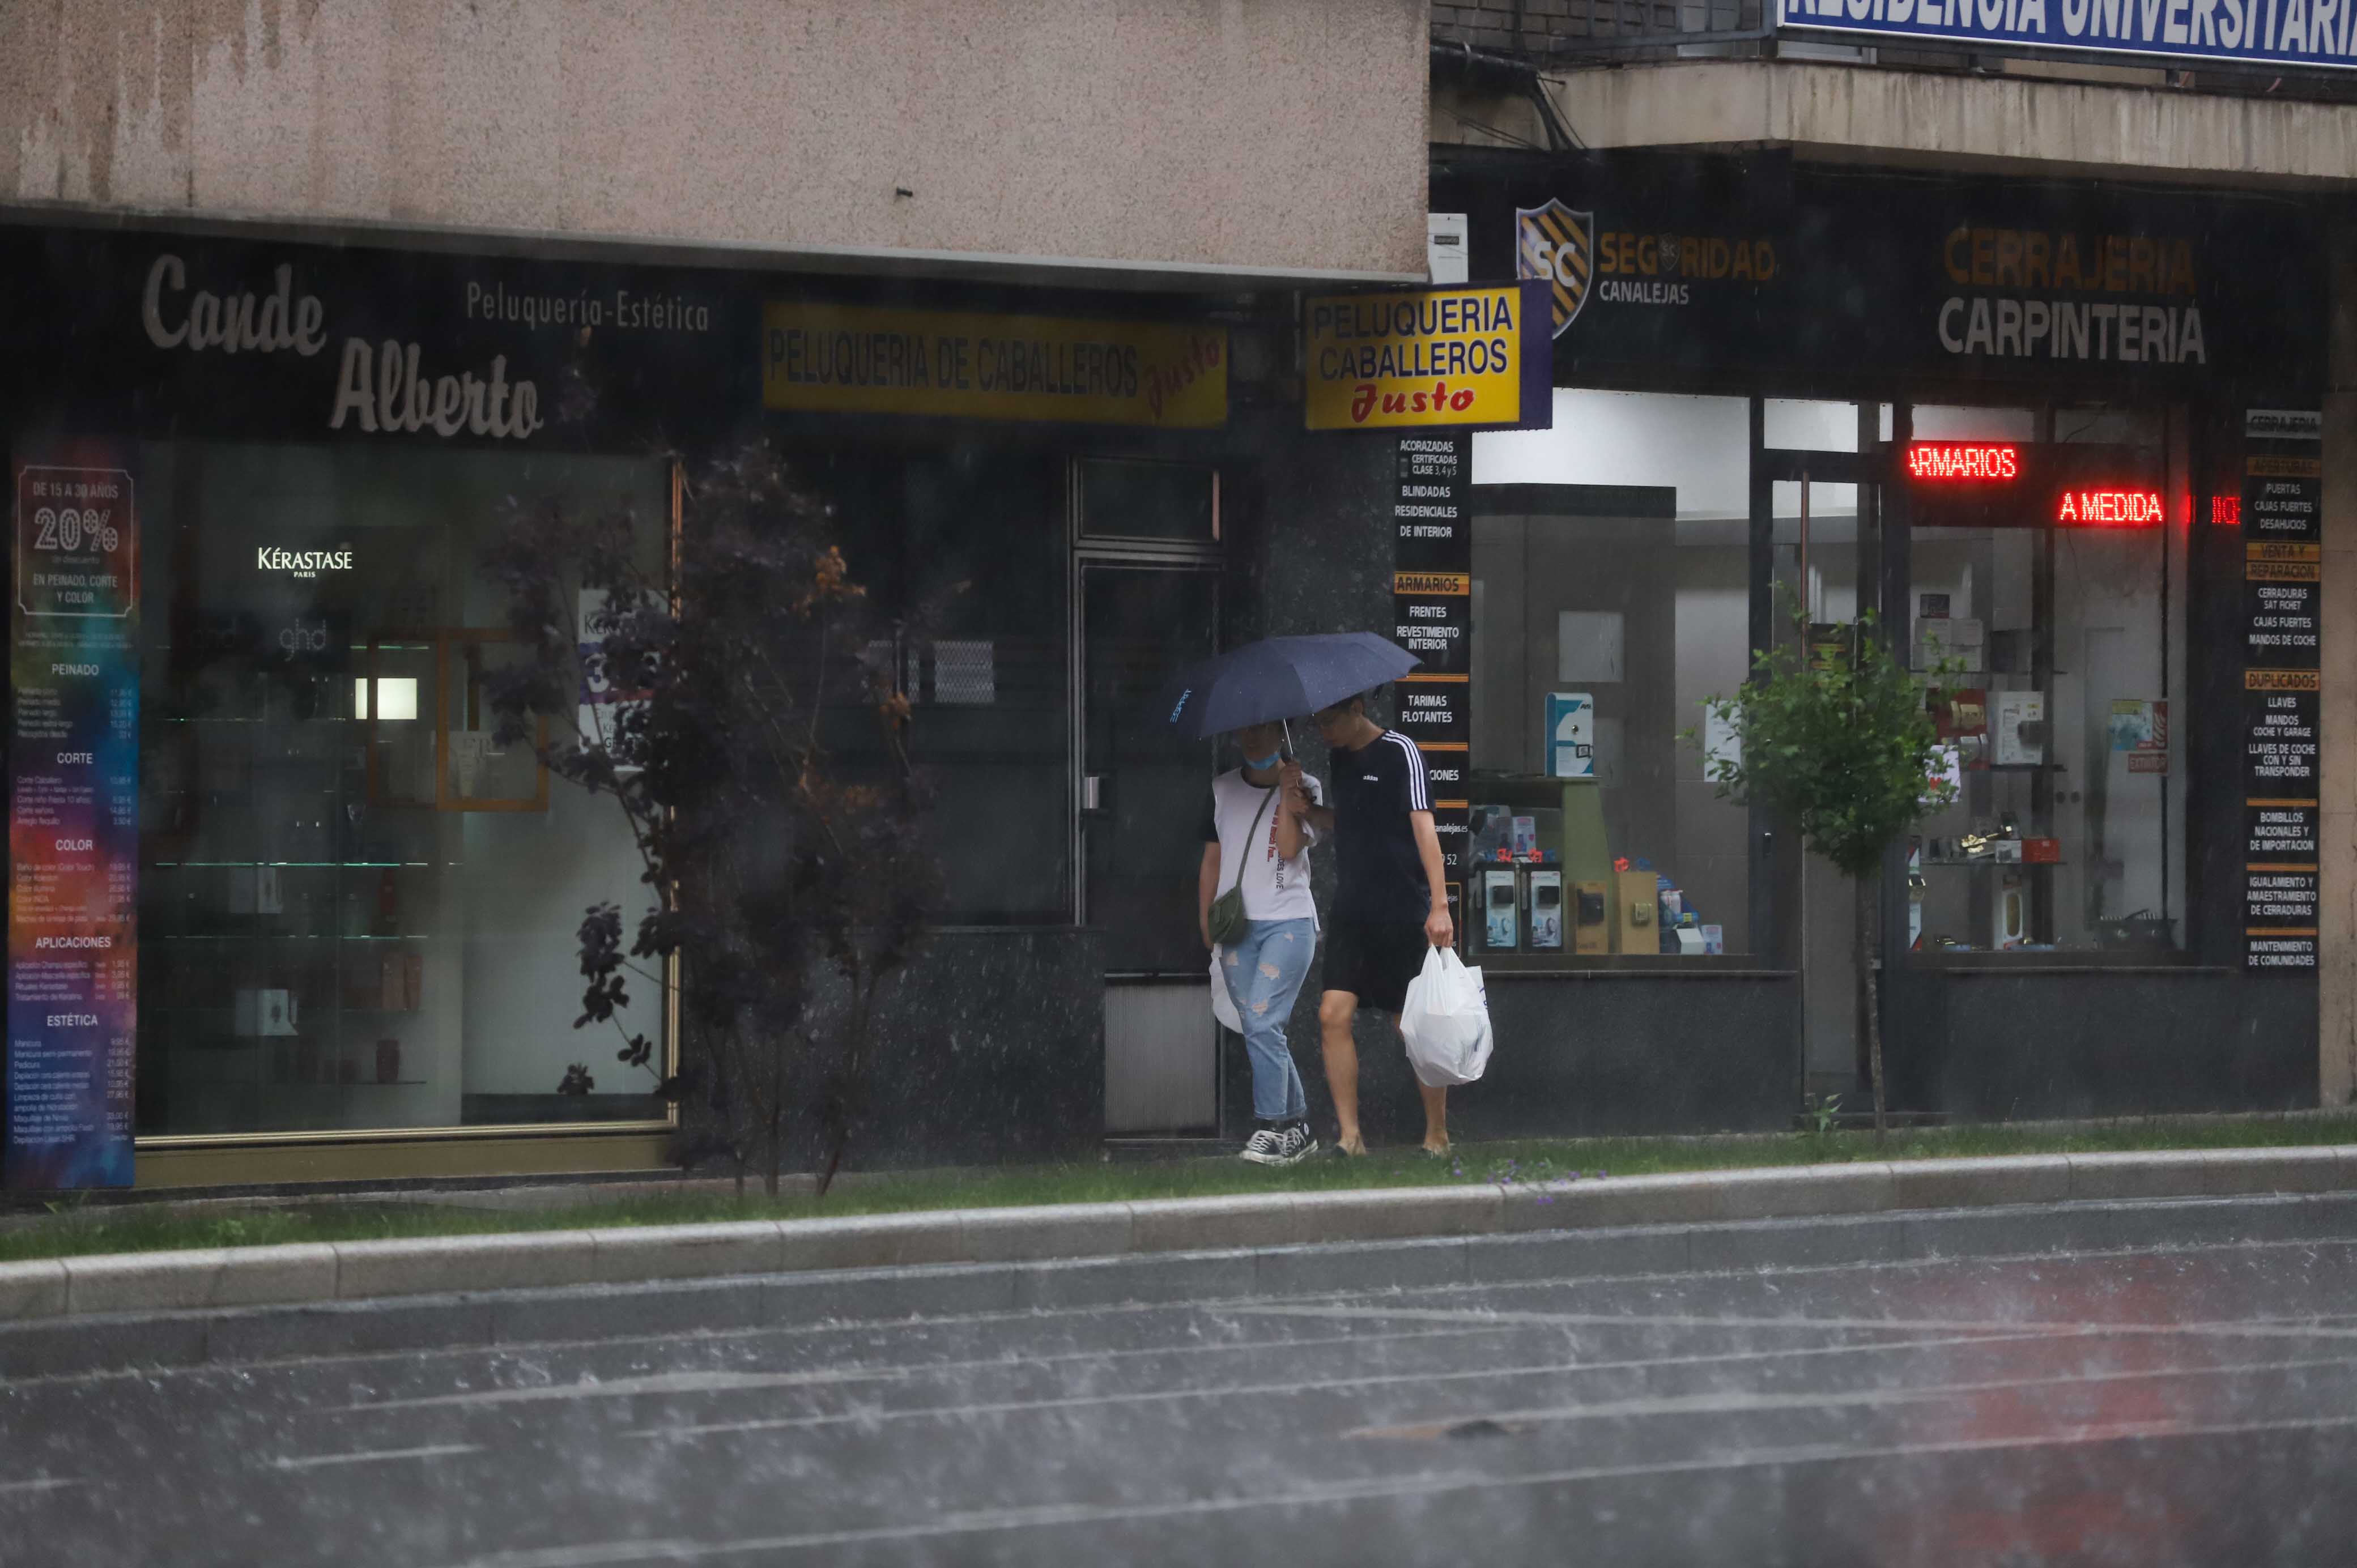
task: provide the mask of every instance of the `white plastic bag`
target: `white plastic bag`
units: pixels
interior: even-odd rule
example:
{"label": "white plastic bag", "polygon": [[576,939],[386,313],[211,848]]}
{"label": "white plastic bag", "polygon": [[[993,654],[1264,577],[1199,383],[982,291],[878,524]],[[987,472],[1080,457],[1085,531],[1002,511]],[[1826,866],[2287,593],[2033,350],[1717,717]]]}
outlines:
{"label": "white plastic bag", "polygon": [[1399,1022],[1409,1060],[1420,1082],[1430,1088],[1474,1081],[1482,1075],[1493,1044],[1480,969],[1466,967],[1452,948],[1433,947],[1421,972],[1410,983]]}
{"label": "white plastic bag", "polygon": [[1232,1032],[1243,1034],[1242,1023],[1227,982],[1223,950],[1216,945],[1212,950],[1210,968],[1211,1008],[1217,1023]]}

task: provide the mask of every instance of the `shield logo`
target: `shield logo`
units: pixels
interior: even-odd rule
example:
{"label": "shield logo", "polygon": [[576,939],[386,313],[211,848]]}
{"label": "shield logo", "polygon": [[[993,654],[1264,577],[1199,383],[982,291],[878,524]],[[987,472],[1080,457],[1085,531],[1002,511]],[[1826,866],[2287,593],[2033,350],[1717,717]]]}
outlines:
{"label": "shield logo", "polygon": [[1582,309],[1590,291],[1594,260],[1594,212],[1571,209],[1556,199],[1538,208],[1516,210],[1517,277],[1546,279],[1551,285],[1554,335],[1559,338]]}

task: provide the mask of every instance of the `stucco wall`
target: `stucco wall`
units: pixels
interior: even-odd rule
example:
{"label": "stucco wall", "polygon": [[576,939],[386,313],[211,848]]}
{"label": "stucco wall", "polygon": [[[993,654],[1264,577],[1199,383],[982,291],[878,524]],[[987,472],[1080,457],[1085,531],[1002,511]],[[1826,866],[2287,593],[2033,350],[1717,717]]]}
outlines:
{"label": "stucco wall", "polygon": [[1426,0],[11,0],[0,5],[0,201],[59,201],[205,215],[671,240],[787,249],[847,247],[1310,272],[1420,273],[1425,183]]}

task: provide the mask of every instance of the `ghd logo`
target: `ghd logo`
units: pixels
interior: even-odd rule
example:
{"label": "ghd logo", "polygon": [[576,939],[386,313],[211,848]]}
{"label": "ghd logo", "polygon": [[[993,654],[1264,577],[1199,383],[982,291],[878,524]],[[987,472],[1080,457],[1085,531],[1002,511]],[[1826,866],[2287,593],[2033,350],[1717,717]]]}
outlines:
{"label": "ghd logo", "polygon": [[330,645],[329,625],[324,620],[313,626],[298,619],[293,624],[279,630],[276,640],[282,651],[291,655],[327,653]]}

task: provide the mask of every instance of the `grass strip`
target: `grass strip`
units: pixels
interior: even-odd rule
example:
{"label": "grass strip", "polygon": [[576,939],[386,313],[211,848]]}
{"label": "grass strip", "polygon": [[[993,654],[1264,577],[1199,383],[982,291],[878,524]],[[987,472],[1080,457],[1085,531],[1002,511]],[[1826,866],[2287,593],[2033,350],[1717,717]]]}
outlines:
{"label": "grass strip", "polygon": [[1670,1172],[1927,1158],[2122,1151],[2298,1146],[2357,1142],[2357,1113],[2323,1116],[2161,1118],[2058,1127],[2050,1124],[1978,1124],[1897,1131],[1878,1151],[1870,1133],[1847,1130],[1763,1136],[1550,1139],[1460,1144],[1452,1159],[1434,1160],[1411,1148],[1348,1160],[1321,1156],[1290,1168],[1270,1169],[1227,1158],[1155,1164],[1070,1164],[1009,1167],[983,1174],[912,1173],[876,1176],[840,1187],[826,1199],[689,1191],[523,1211],[466,1207],[462,1194],[426,1200],[317,1199],[206,1215],[125,1208],[98,1218],[60,1201],[50,1219],[0,1231],[0,1262],[91,1254],[649,1225],[1235,1195],[1274,1191],[1335,1191],[1489,1183],[1534,1185]]}

